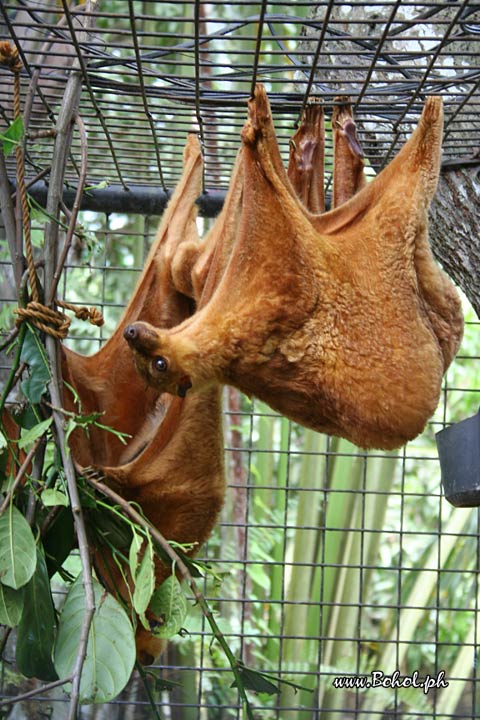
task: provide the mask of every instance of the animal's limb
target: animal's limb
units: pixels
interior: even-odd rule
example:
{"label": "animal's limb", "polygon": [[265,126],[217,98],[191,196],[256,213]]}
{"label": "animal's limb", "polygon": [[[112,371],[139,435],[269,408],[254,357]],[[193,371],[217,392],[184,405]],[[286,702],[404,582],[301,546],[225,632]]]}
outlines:
{"label": "animal's limb", "polygon": [[205,304],[207,298],[209,298],[220,279],[226,266],[235,238],[240,216],[243,188],[243,153],[240,149],[232,173],[230,186],[221,211],[212,227],[204,238],[198,242],[192,241],[182,243],[178,249],[172,263],[172,277],[174,285],[178,290],[191,297],[198,303]]}
{"label": "animal's limb", "polygon": [[[460,299],[457,292],[449,279],[433,259],[428,239],[428,229],[420,223],[415,241],[415,265],[419,286],[419,293],[424,302],[426,313],[441,347],[444,358],[445,370],[452,360],[461,342],[463,331],[463,320]],[[335,98],[336,103],[332,117],[334,144],[333,197],[333,208],[352,198],[366,183],[364,169],[363,152],[358,140],[351,110],[350,99],[346,96]],[[438,174],[438,168],[433,171]]]}
{"label": "animal's limb", "polygon": [[325,209],[324,176],[325,131],[324,126],[324,115],[322,105],[317,101],[306,106],[299,127],[290,142],[290,149],[288,169],[288,176],[299,198],[308,210],[314,213],[322,213]]}
{"label": "animal's limb", "polygon": [[420,289],[415,258],[438,175],[442,125],[441,98],[429,98],[416,131],[388,167],[344,205],[322,215],[311,215],[292,194],[292,187],[281,164],[266,93],[260,86],[249,106],[249,119],[243,131],[244,181],[241,221],[227,267],[208,304],[191,319],[170,331],[161,331],[144,322],[130,326],[128,336],[140,371],[155,388],[175,393],[187,379],[196,389],[214,382],[231,384],[260,398],[285,415],[312,428],[346,437],[362,447],[397,447],[420,432],[437,405],[445,361]]}
{"label": "animal's limb", "polygon": [[332,122],[334,153],[333,176],[333,198],[332,207],[337,207],[351,198],[366,184],[364,172],[364,154],[358,139],[352,113],[350,100],[349,96],[340,96],[335,98],[335,104],[332,116]]}
{"label": "animal's limb", "polygon": [[[189,134],[184,154],[184,172],[166,209],[135,291],[113,335],[97,353],[86,358],[62,346],[63,363],[62,367],[64,380],[74,388],[81,400],[83,414],[101,412],[103,424],[133,436],[137,435],[146,417],[153,412],[159,394],[151,388],[147,388],[135,369],[123,338],[123,329],[125,325],[139,319],[151,322],[161,322],[162,326],[171,327],[179,323],[191,314],[193,306],[190,300],[172,288],[170,266],[179,245],[195,236],[197,207],[195,201],[201,191],[202,163],[200,146],[197,137]],[[117,463],[124,448],[116,436],[108,432],[92,426],[88,438],[80,429],[72,435],[72,450],[77,461],[84,466]],[[66,409],[77,410],[72,394],[67,390],[65,394]]]}

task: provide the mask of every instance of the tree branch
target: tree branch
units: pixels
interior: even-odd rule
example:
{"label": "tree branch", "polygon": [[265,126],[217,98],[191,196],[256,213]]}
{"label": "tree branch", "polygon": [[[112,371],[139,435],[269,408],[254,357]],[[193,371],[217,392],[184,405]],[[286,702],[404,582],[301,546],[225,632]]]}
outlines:
{"label": "tree branch", "polygon": [[210,609],[208,604],[183,560],[161,533],[124,499],[104,483],[94,478],[83,468],[76,468],[91,486],[106,496],[122,509],[133,521],[150,533],[151,537],[155,540],[172,562],[172,566],[178,569],[183,578],[189,586],[209,625],[215,638],[219,643],[226,656],[235,679],[237,688],[246,708],[248,720],[255,720],[246,694],[240,671],[241,666],[233,654]]}

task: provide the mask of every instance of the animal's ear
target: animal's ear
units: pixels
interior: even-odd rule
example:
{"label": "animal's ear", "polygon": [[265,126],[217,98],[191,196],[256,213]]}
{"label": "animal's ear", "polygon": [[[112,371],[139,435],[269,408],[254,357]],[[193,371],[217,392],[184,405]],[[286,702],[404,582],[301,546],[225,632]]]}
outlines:
{"label": "animal's ear", "polygon": [[307,209],[314,213],[323,213],[325,208],[324,173],[325,136],[323,107],[319,99],[314,99],[305,107],[298,129],[291,139],[290,144],[288,171],[288,176],[297,195]]}

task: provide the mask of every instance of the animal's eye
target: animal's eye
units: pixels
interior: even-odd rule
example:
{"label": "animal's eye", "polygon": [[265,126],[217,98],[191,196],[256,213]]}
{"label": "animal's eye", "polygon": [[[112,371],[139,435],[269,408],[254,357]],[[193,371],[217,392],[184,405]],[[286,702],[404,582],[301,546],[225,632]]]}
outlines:
{"label": "animal's eye", "polygon": [[167,361],[164,357],[160,356],[155,358],[153,362],[153,366],[155,370],[161,372],[165,372],[168,367],[168,363]]}

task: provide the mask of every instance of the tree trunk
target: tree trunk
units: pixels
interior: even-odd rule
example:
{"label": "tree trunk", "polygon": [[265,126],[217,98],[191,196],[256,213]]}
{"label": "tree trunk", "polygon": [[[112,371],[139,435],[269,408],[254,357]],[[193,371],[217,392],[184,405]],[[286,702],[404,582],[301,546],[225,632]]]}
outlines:
{"label": "tree trunk", "polygon": [[430,216],[430,239],[435,256],[449,275],[465,293],[480,318],[480,285],[479,281],[480,265],[480,159],[478,166],[444,171],[441,175],[437,192],[431,207]]}

